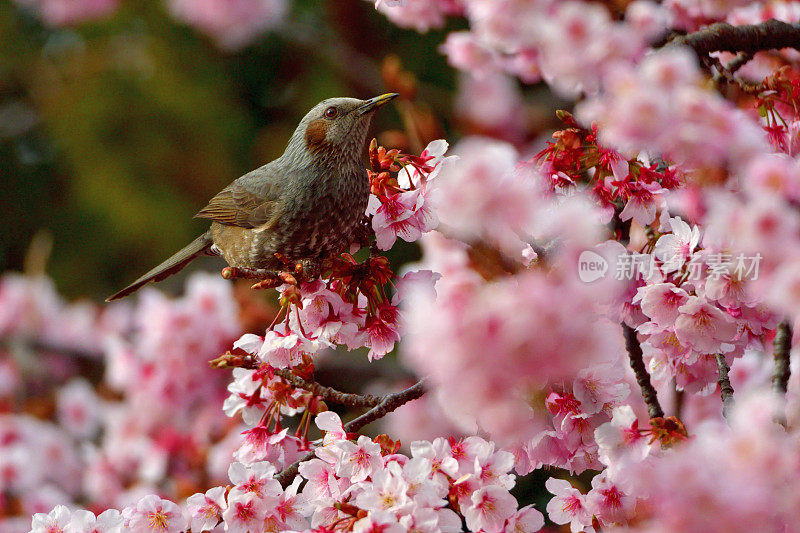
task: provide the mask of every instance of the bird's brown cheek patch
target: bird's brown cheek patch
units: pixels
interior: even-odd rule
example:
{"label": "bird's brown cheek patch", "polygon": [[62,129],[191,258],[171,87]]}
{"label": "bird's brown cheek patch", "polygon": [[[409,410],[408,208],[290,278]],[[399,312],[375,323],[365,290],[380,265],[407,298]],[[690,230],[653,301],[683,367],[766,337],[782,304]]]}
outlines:
{"label": "bird's brown cheek patch", "polygon": [[312,122],[308,126],[305,135],[306,143],[309,149],[316,150],[322,148],[327,142],[326,136],[328,128],[328,122],[323,119],[319,119]]}

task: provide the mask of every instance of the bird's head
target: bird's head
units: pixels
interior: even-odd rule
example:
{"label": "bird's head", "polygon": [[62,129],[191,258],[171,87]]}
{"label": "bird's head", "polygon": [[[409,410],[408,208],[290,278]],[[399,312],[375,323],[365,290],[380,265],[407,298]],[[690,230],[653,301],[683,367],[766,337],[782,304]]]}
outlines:
{"label": "bird's head", "polygon": [[375,111],[396,97],[397,93],[389,93],[366,100],[343,97],[326,99],[311,109],[301,121],[293,137],[293,143],[301,144],[308,153],[323,155],[352,154],[360,158],[372,116]]}

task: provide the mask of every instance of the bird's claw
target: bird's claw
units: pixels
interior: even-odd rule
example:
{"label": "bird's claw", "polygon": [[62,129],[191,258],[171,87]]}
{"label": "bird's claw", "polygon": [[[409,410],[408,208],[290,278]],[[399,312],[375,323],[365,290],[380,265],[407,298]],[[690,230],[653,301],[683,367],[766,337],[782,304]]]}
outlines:
{"label": "bird's claw", "polygon": [[295,276],[291,273],[284,271],[280,271],[278,272],[271,272],[270,277],[259,282],[251,286],[251,289],[259,290],[260,289],[268,289],[275,288],[283,284],[288,284],[298,286],[299,284]]}
{"label": "bird's claw", "polygon": [[264,277],[265,273],[269,273],[269,271],[236,267],[226,267],[222,270],[221,274],[224,279],[260,279]]}

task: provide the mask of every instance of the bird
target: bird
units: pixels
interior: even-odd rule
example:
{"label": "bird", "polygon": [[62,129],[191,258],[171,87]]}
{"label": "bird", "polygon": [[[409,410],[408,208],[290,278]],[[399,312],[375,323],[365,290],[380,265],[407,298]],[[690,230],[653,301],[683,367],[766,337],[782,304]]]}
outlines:
{"label": "bird", "polygon": [[216,195],[194,217],[211,220],[210,228],[185,247],[123,289],[109,297],[106,302],[129,296],[151,281],[160,281],[178,272],[196,258],[205,255],[220,255],[232,268],[223,269],[223,275],[273,280],[291,264],[308,279],[317,276],[322,261],[347,250],[356,237],[365,217],[370,188],[362,157],[369,126],[375,111],[397,97],[398,93],[388,93],[367,100],[345,97],[329,98],[315,105],[301,120],[280,157],[238,178]]}

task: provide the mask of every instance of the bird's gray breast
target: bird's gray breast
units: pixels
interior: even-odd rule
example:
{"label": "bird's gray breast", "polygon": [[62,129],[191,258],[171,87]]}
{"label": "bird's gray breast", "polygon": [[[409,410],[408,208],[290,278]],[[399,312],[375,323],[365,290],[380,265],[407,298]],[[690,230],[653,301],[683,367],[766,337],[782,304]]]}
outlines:
{"label": "bird's gray breast", "polygon": [[353,238],[354,231],[364,216],[369,194],[369,185],[364,168],[359,164],[319,169],[305,180],[304,186],[294,188],[283,209],[283,216],[275,229],[275,238],[272,245],[279,252],[292,258],[314,258],[344,251]]}

